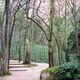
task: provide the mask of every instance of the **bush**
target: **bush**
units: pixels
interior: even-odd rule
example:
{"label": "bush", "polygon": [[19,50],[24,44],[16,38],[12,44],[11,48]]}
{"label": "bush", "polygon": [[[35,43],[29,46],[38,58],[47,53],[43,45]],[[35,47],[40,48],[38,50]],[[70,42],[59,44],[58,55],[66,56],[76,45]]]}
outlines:
{"label": "bush", "polygon": [[56,66],[52,67],[51,67],[44,70],[41,72],[44,72],[52,74],[56,73],[58,67]]}
{"label": "bush", "polygon": [[40,80],[53,80],[53,77],[54,79],[53,73],[54,75],[57,70],[57,66],[49,68],[48,68],[42,71],[41,72],[40,76]]}
{"label": "bush", "polygon": [[73,62],[69,62],[64,64],[58,68],[55,74],[55,79],[52,80],[80,80],[80,63],[76,61]]}

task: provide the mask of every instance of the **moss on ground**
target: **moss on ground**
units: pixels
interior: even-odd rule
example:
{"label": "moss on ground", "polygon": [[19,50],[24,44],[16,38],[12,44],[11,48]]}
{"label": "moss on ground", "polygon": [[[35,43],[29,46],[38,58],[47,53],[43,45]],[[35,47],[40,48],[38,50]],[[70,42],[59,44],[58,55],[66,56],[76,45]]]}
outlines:
{"label": "moss on ground", "polygon": [[12,74],[9,72],[5,72],[3,76],[8,76]]}
{"label": "moss on ground", "polygon": [[34,63],[27,64],[23,62],[23,66],[24,65],[27,67],[34,67],[38,65],[36,64],[32,64]]}
{"label": "moss on ground", "polygon": [[53,66],[55,67],[48,68],[43,70],[42,72],[44,72],[52,74],[56,73],[56,72],[58,68],[57,66]]}

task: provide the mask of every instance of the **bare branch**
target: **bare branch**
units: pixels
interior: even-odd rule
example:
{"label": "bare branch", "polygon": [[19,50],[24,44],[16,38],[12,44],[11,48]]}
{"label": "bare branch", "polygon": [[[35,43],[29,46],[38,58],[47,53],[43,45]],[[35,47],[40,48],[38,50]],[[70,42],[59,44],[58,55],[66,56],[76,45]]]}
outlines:
{"label": "bare branch", "polygon": [[43,26],[41,26],[33,19],[29,17],[27,17],[27,18],[37,24],[42,31],[43,31],[45,35],[47,40],[48,40],[48,39],[47,35],[45,31],[42,27]]}
{"label": "bare branch", "polygon": [[49,24],[48,26],[47,23],[39,16],[38,12],[41,4],[41,0],[39,0],[40,2],[38,7],[36,11],[37,16],[42,20],[45,25],[49,28]]}

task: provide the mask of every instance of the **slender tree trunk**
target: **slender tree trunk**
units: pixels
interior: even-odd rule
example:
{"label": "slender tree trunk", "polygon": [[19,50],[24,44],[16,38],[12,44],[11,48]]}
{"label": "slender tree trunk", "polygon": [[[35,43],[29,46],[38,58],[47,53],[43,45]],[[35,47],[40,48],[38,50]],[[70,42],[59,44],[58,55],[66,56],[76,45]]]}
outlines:
{"label": "slender tree trunk", "polygon": [[19,63],[21,60],[21,46],[19,46]]}
{"label": "slender tree trunk", "polygon": [[26,64],[30,64],[30,55],[29,50],[27,45],[26,53],[26,57],[25,62]]}
{"label": "slender tree trunk", "polygon": [[73,8],[74,12],[73,13],[74,22],[75,32],[75,42],[76,48],[78,55],[80,53],[79,49],[79,45],[78,34],[78,27],[76,17],[76,12],[75,8]]}
{"label": "slender tree trunk", "polygon": [[[29,38],[29,31],[27,27],[29,27],[29,25],[26,25],[26,30],[25,30],[24,44],[25,46],[24,46],[24,49],[26,47],[26,45],[25,45],[27,43],[27,48],[25,49],[26,51],[25,51],[26,52],[25,62],[26,64],[30,64],[30,53],[29,53],[29,43],[28,42],[26,42],[26,39]],[[26,5],[25,9],[26,10],[25,13],[26,13],[26,18],[27,20],[26,21],[28,23],[28,19],[27,19],[29,15],[29,7],[30,5],[29,5],[30,2],[29,2],[28,5]],[[28,34],[26,35],[26,33]],[[32,37],[33,40],[33,37]],[[33,35],[35,35],[33,34]],[[28,36],[27,35],[28,35]],[[33,42],[32,43],[33,43]]]}
{"label": "slender tree trunk", "polygon": [[62,58],[62,52],[61,47],[62,46],[58,45],[58,52],[59,64],[60,66],[62,63],[63,58],[62,60],[63,56]]}
{"label": "slender tree trunk", "polygon": [[65,61],[68,62],[68,58],[67,47],[68,49],[67,42],[67,0],[65,0],[65,29],[64,33],[65,31],[64,41],[64,45],[65,57]]}
{"label": "slender tree trunk", "polygon": [[[35,24],[32,20],[31,32],[31,42],[33,47],[33,45],[35,41],[35,37],[34,39],[35,35]],[[35,19],[35,12],[36,14],[35,10],[35,6],[36,0],[34,0],[33,3],[33,9],[32,14],[32,18]]]}
{"label": "slender tree trunk", "polygon": [[3,52],[2,50],[3,54],[3,58],[4,64],[3,62],[4,70],[4,74],[7,72],[9,72],[9,31],[8,33],[9,27],[9,21],[10,11],[9,13],[10,9],[9,6],[10,0],[6,0],[5,3],[5,33],[3,41]]}
{"label": "slender tree trunk", "polygon": [[9,51],[8,46],[6,46],[4,47],[3,56],[3,62],[4,60],[3,66],[3,70],[4,74],[8,72],[9,72]]}
{"label": "slender tree trunk", "polygon": [[51,4],[50,15],[50,23],[49,21],[50,26],[49,37],[48,43],[49,51],[48,55],[49,57],[49,67],[50,67],[54,66],[54,62],[53,57],[54,59],[53,51],[52,40],[53,36],[52,38],[53,28],[53,21],[55,9],[54,6],[54,1],[56,0],[50,0]]}
{"label": "slender tree trunk", "polygon": [[10,55],[11,43],[12,38],[14,29],[15,21],[15,15],[17,14],[14,14],[13,25],[12,23],[11,30],[9,36],[9,58],[10,60]]}
{"label": "slender tree trunk", "polygon": [[72,13],[74,21],[74,25],[73,25],[75,28],[75,42],[76,48],[78,55],[80,53],[79,49],[79,45],[78,34],[78,29],[76,17],[77,15],[76,7],[77,8],[76,4],[76,0],[73,0],[72,3],[72,7],[73,5],[72,9]]}
{"label": "slender tree trunk", "polygon": [[75,29],[75,40],[77,53],[80,54],[79,48],[79,44],[78,35],[78,30],[76,22],[75,25],[76,26]]}
{"label": "slender tree trunk", "polygon": [[48,42],[48,46],[49,50],[48,49],[49,53],[48,51],[49,61],[49,67],[50,67],[54,66],[54,62],[53,57],[54,59],[53,52],[52,41],[49,40]]}
{"label": "slender tree trunk", "polygon": [[[28,45],[29,43],[27,43],[27,48],[25,49],[26,46],[25,45],[26,44],[26,38],[27,38],[26,32],[28,31],[27,28],[25,29],[25,35],[24,35],[24,51],[26,53],[25,56],[27,56],[25,57],[25,63],[28,64],[30,63],[30,53],[29,53],[29,48],[28,48],[29,46]],[[26,51],[25,51],[26,50]]]}
{"label": "slender tree trunk", "polygon": [[19,50],[18,48],[19,54],[19,63],[21,60],[21,40],[22,42],[21,35],[22,37],[21,32],[21,27],[19,27]]}
{"label": "slender tree trunk", "polygon": [[[26,55],[25,62],[26,64],[30,64],[30,57],[29,46],[29,41],[25,42],[27,43],[26,51]],[[29,30],[26,29],[26,30],[28,34],[27,38],[29,35]],[[26,37],[25,38],[26,40]]]}
{"label": "slender tree trunk", "polygon": [[24,53],[25,55],[25,50],[26,38],[27,34],[26,36],[27,28],[25,28],[24,37],[24,46],[23,44],[24,48]]}

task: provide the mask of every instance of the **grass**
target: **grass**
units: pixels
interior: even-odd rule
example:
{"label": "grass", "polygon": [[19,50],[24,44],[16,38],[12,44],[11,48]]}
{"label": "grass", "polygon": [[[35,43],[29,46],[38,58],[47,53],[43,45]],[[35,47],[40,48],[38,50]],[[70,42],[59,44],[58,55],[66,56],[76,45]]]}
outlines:
{"label": "grass", "polygon": [[42,72],[44,72],[48,73],[53,74],[57,71],[58,67],[56,66],[49,68],[43,70]]}
{"label": "grass", "polygon": [[4,76],[10,76],[12,74],[10,72],[6,72],[5,71]]}
{"label": "grass", "polygon": [[34,63],[27,64],[23,62],[23,66],[24,65],[27,67],[34,67],[38,65],[36,64],[32,64]]}

